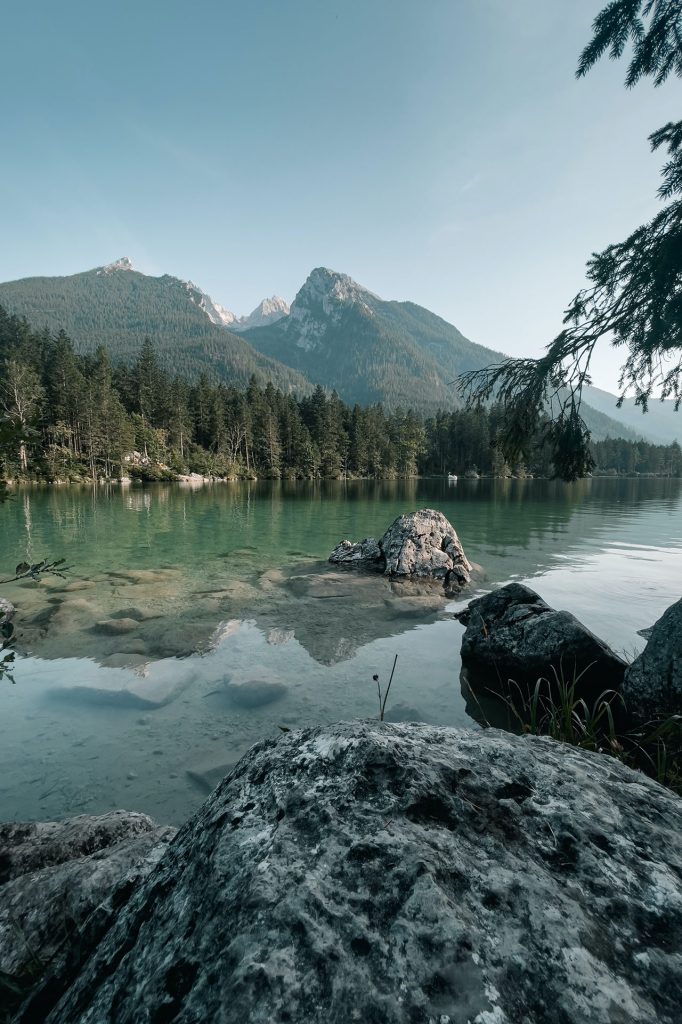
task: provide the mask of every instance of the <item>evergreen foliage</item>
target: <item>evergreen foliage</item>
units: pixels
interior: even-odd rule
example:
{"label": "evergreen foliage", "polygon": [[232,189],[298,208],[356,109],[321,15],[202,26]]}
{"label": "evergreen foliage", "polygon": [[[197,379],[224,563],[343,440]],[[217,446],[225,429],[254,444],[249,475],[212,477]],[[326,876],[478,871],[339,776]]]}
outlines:
{"label": "evergreen foliage", "polygon": [[[648,223],[639,227],[624,241],[593,255],[586,266],[590,285],[575,296],[564,315],[565,326],[540,359],[512,359],[461,375],[461,388],[471,406],[494,398],[503,403],[509,415],[501,443],[507,455],[514,459],[549,407],[553,421],[547,435],[558,471],[566,479],[575,479],[591,468],[590,432],[581,409],[584,386],[591,384],[590,365],[595,346],[603,340],[627,350],[619,381],[621,403],[629,389],[644,412],[653,396],[673,399],[677,410],[682,400],[682,121],[668,123],[650,136],[651,147],[668,151],[658,195],[668,204]],[[682,78],[682,0],[611,0],[595,19],[593,38],[581,54],[577,75],[582,76],[607,52],[612,59],[620,59],[628,42],[633,46],[625,82],[629,87],[648,75],[658,86],[672,73]]]}
{"label": "evergreen foliage", "polygon": [[108,272],[94,270],[70,276],[31,278],[0,284],[0,304],[33,324],[43,325],[52,332],[66,326],[78,354],[91,354],[100,346],[105,346],[113,361],[130,363],[137,357],[143,337],[148,336],[154,343],[160,364],[168,370],[194,381],[204,371],[212,381],[229,378],[246,384],[253,374],[260,381],[272,380],[285,391],[295,390],[300,393],[311,386],[299,374],[256,352],[238,336],[210,321],[200,305],[202,293],[193,286],[169,275],[155,278],[130,270]]}
{"label": "evergreen foliage", "polygon": [[[252,376],[246,387],[239,381],[215,383],[205,373],[192,383],[163,369],[152,341],[145,340],[132,365],[113,365],[104,346],[89,354],[77,354],[66,332],[33,331],[24,319],[9,315],[0,305],[0,478],[97,479],[130,475],[149,480],[171,479],[192,472],[215,476],[258,476],[292,478],[360,476],[389,477],[419,474],[554,475],[551,449],[541,429],[533,434],[515,462],[506,461],[501,440],[505,427],[504,410],[497,404],[488,409],[439,410],[426,419],[411,408],[386,409],[381,403],[348,406],[335,393],[320,386],[300,399]],[[620,439],[593,444],[594,461],[601,469],[615,473],[650,473],[678,477],[682,471],[682,453],[678,445],[657,446]]]}
{"label": "evergreen foliage", "polygon": [[[44,324],[47,331],[67,330],[77,354],[92,354],[103,345],[114,363],[132,365],[146,336],[152,342],[159,367],[189,382],[206,381],[246,385],[252,376],[263,386],[268,380],[285,392],[303,395],[313,391],[312,381],[338,393],[345,402],[366,405],[380,403],[388,410],[410,407],[426,415],[460,404],[452,380],[463,370],[481,369],[502,355],[468,340],[452,325],[422,307],[409,302],[388,302],[361,288],[363,301],[335,305],[330,311],[319,305],[321,337],[309,346],[295,317],[284,317],[277,322],[236,335],[209,320],[202,305],[207,297],[194,286],[171,276],[150,277],[129,269],[103,268],[67,277],[29,278],[0,285],[0,305],[34,324]],[[583,414],[591,432],[598,437],[629,432],[606,414],[584,407]],[[340,276],[326,270],[328,280]]]}
{"label": "evergreen foliage", "polygon": [[297,323],[285,318],[264,327],[250,329],[242,335],[256,350],[297,370],[311,380],[337,392],[344,401],[366,405],[380,402],[389,409],[410,406],[428,414],[440,408],[454,408],[458,398],[450,382],[461,370],[485,367],[497,353],[470,341],[455,327],[424,308],[409,302],[385,301],[363,290],[361,303],[339,304],[333,316],[320,315],[325,333],[312,344],[303,344]]}

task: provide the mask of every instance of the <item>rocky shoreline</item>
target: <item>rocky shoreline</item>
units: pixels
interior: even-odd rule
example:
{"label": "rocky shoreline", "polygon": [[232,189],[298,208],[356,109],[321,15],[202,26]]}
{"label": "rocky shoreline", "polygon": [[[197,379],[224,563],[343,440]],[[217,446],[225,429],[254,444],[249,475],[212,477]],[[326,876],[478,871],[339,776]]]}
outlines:
{"label": "rocky shoreline", "polygon": [[[682,961],[682,804],[672,793],[614,760],[535,737],[518,737],[496,730],[476,732],[413,724],[393,725],[357,721],[290,733],[254,746],[175,837],[137,814],[75,819],[60,825],[6,826],[1,830],[0,967],[8,976],[20,966],[11,922],[18,926],[45,972],[15,1019],[19,1022],[170,1021],[412,1021],[493,1024],[611,1024],[617,1021],[672,1024],[679,1019],[678,990]],[[68,906],[70,931],[57,927]]]}

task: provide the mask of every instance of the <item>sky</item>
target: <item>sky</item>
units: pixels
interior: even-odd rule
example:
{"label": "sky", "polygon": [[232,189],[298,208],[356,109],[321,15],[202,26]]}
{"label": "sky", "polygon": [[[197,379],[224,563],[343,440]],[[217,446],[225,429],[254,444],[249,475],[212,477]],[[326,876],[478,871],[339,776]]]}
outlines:
{"label": "sky", "polygon": [[[290,301],[316,265],[342,271],[384,298],[416,301],[455,324],[469,339],[513,355],[537,355],[560,329],[562,312],[583,283],[585,260],[656,213],[661,156],[649,153],[648,134],[679,114],[679,79],[655,89],[648,80],[626,91],[624,62],[603,61],[585,79],[575,80],[576,61],[604,0],[199,0],[118,0],[114,3],[32,0],[3,10],[3,58],[0,68],[0,280],[78,273],[128,255],[140,271],[189,278],[237,315],[247,313],[266,295],[278,294]],[[619,360],[605,348],[594,363],[594,383],[614,391]]]}

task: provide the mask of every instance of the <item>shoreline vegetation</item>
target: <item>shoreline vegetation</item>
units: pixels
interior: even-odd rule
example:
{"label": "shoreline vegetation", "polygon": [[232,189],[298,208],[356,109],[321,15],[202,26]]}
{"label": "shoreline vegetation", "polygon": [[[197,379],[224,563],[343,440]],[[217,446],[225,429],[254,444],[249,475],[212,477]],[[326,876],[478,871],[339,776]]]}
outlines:
{"label": "shoreline vegetation", "polygon": [[[320,386],[299,397],[252,377],[246,387],[214,382],[204,375],[192,382],[170,374],[160,365],[152,341],[146,338],[133,366],[113,365],[106,350],[100,346],[93,355],[78,355],[65,332],[40,331],[0,308],[0,479],[14,484],[28,482],[83,483],[121,481],[200,483],[228,479],[389,479],[415,477],[553,478],[554,474],[547,422],[541,424],[514,466],[504,460],[501,445],[505,414],[498,405],[477,409],[453,408],[425,417],[413,409],[388,409],[380,404],[352,407]],[[679,444],[661,445],[615,438],[590,442],[597,476],[681,477],[682,451]]]}
{"label": "shoreline vegetation", "polygon": [[[448,475],[434,474],[396,474],[377,476],[350,473],[337,476],[295,476],[277,477],[240,473],[230,475],[216,476],[197,473],[177,473],[162,464],[138,467],[132,467],[138,472],[131,472],[129,467],[122,467],[124,471],[121,476],[95,477],[80,475],[52,478],[36,475],[30,475],[0,478],[0,485],[8,491],[30,488],[54,487],[141,486],[152,484],[177,484],[195,486],[219,484],[268,482],[299,483],[349,483],[366,481],[380,482],[415,480],[446,480]],[[523,475],[483,473],[473,471],[462,474],[455,482],[498,481],[505,482],[534,480],[539,481],[557,481],[557,477],[536,475],[528,473]],[[682,476],[648,472],[620,473],[610,470],[596,470],[581,479],[646,480],[680,480]]]}

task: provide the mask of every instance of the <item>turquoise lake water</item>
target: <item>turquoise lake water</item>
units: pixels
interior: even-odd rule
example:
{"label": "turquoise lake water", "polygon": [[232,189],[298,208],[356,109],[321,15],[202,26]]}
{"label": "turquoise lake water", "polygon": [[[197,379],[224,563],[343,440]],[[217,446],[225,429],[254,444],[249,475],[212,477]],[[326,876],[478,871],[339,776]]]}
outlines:
{"label": "turquoise lake water", "polygon": [[[398,654],[388,717],[479,727],[468,716],[460,687],[460,626],[451,616],[469,597],[512,579],[525,581],[552,605],[568,609],[611,645],[631,657],[644,645],[636,631],[653,623],[682,590],[682,490],[679,481],[591,479],[571,485],[542,481],[261,482],[220,484],[193,489],[181,486],[25,489],[0,507],[0,574],[6,579],[20,560],[65,557],[73,567],[67,578],[3,586],[1,593],[16,604],[20,652],[13,685],[6,681],[0,693],[0,820],[58,817],[122,807],[144,811],[163,822],[180,823],[252,742],[286,727],[377,715],[375,672],[385,684]],[[437,508],[453,522],[470,560],[483,568],[474,586],[457,601],[445,602],[428,590],[407,594],[378,577],[335,570],[325,560],[339,539],[381,535],[397,515],[422,507]]]}

